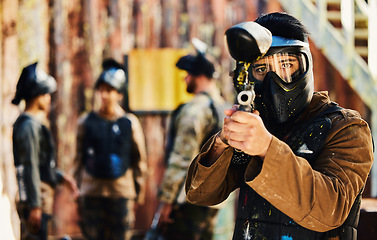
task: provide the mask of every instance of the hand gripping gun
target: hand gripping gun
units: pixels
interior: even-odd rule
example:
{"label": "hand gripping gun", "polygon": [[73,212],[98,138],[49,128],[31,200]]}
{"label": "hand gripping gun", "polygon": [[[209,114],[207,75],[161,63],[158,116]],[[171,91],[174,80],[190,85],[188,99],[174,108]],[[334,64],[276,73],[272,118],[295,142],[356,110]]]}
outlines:
{"label": "hand gripping gun", "polygon": [[254,87],[255,82],[251,82],[248,77],[248,70],[250,65],[265,55],[270,47],[272,42],[272,35],[269,30],[254,22],[243,22],[228,29],[225,33],[226,41],[229,53],[236,61],[236,68],[233,77],[233,83],[238,95],[237,96],[238,105],[240,105],[239,110],[242,111],[252,112],[254,109],[254,100],[255,96]]}

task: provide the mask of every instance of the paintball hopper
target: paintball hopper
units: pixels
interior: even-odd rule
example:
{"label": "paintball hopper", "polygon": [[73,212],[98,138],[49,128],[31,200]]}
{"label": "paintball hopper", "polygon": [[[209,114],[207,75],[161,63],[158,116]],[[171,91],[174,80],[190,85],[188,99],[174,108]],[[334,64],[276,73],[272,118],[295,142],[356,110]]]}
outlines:
{"label": "paintball hopper", "polygon": [[266,54],[270,47],[272,42],[272,35],[270,31],[257,23],[253,22],[245,22],[236,25],[228,29],[225,33],[226,41],[229,53],[236,61],[236,67],[233,78],[233,83],[235,88],[238,93],[237,100],[240,106],[238,110],[252,112],[254,108],[254,100],[255,96],[254,87],[254,82],[250,82],[248,78],[248,69],[251,64]]}
{"label": "paintball hopper", "polygon": [[249,21],[251,22],[244,22],[236,25],[228,29],[225,33],[226,41],[229,53],[236,61],[240,61],[244,62],[251,63],[255,61],[266,54],[270,47],[272,42],[272,35],[270,31],[257,23]]}

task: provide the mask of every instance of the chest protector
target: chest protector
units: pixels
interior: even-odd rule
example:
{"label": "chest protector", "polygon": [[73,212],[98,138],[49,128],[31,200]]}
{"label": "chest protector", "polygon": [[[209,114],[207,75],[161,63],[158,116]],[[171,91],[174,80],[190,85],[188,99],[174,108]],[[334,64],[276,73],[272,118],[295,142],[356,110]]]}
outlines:
{"label": "chest protector", "polygon": [[125,117],[120,118],[115,121],[109,121],[101,118],[95,113],[91,112],[86,120],[84,124],[83,156],[84,165],[88,173],[94,177],[106,179],[115,179],[123,175],[131,164],[131,154],[132,136],[131,121]]}
{"label": "chest protector", "polygon": [[[338,228],[324,233],[312,231],[301,226],[296,223],[289,217],[280,211],[259,195],[244,182],[240,188],[237,217],[233,239],[236,240],[244,239],[263,240],[297,239],[314,240],[322,240],[341,235],[341,239],[356,239],[356,229],[358,224],[361,198],[361,193],[357,196],[350,213],[344,224]],[[322,150],[323,144],[333,124],[327,115],[335,113],[342,108],[335,105],[324,112],[320,114],[308,123],[297,125],[287,133],[283,134],[279,138],[288,144],[296,155],[304,158],[313,166],[316,158]]]}

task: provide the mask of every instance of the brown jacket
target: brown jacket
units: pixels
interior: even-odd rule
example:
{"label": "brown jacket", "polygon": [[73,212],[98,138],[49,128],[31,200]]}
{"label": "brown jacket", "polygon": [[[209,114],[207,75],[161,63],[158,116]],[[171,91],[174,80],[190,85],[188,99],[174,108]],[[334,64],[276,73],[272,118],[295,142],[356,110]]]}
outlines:
{"label": "brown jacket", "polygon": [[[222,143],[219,137],[212,137],[206,144],[190,166],[186,183],[187,198],[190,203],[205,205],[212,205],[221,202],[244,181],[261,196],[300,225],[313,231],[324,232],[340,226],[346,219],[356,197],[361,190],[365,183],[373,162],[373,150],[371,134],[368,125],[356,111],[344,109],[339,116],[334,119],[332,128],[327,137],[322,151],[312,167],[305,159],[295,155],[287,144],[274,136],[263,161],[259,158],[253,158],[245,169],[235,168],[231,162],[233,148]],[[300,119],[307,120],[326,109],[330,102],[327,92],[314,93],[312,101]],[[218,160],[208,167],[200,164],[201,160],[209,157]],[[211,148],[215,153],[211,156],[207,155]]]}

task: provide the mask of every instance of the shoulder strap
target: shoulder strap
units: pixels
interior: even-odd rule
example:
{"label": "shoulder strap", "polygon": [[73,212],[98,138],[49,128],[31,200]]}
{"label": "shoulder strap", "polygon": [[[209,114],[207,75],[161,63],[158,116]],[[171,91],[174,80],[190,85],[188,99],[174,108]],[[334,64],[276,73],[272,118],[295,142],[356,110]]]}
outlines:
{"label": "shoulder strap", "polygon": [[174,126],[175,120],[176,122],[177,117],[185,104],[186,103],[182,103],[172,112],[168,129],[167,142],[165,149],[165,164],[168,165],[168,160],[171,153],[173,149],[174,145],[174,140],[176,136],[176,130]]}
{"label": "shoulder strap", "polygon": [[[316,115],[306,123],[302,124],[298,124],[296,129],[291,132],[295,133],[291,137],[291,141],[287,142],[295,152],[298,155],[306,158],[311,165],[314,165],[315,162],[324,145],[329,132],[333,125],[332,119],[334,115],[343,109],[335,103],[331,103],[329,107]],[[305,154],[305,151],[300,150],[301,145],[301,141],[307,144],[307,148],[308,146],[312,152],[311,154]],[[295,136],[299,136],[298,140]]]}
{"label": "shoulder strap", "polygon": [[210,102],[210,108],[212,112],[212,114],[214,117],[216,121],[217,124],[219,121],[219,115],[214,104],[214,102],[212,98],[209,94],[208,92],[203,92],[201,93],[205,95],[209,98]]}
{"label": "shoulder strap", "polygon": [[14,122],[14,126],[20,125],[22,123],[28,119],[31,119],[31,117],[25,114],[21,114],[17,119],[15,123]]}
{"label": "shoulder strap", "polygon": [[335,113],[341,111],[343,108],[338,105],[337,103],[333,102],[331,102],[331,106],[329,107],[325,110],[321,112],[317,115],[316,115],[315,119],[316,118],[328,115],[329,114]]}
{"label": "shoulder strap", "polygon": [[215,106],[214,102],[211,96],[207,92],[203,92],[201,93],[205,95],[209,98],[210,102],[210,108],[212,112],[212,114],[215,120],[215,124],[213,128],[211,130],[208,135],[204,137],[203,141],[201,143],[200,147],[201,147],[207,142],[210,137],[219,131],[219,125],[220,119],[218,111]]}
{"label": "shoulder strap", "polygon": [[89,112],[85,122],[88,122],[88,120],[99,119],[100,119],[98,115],[93,111],[92,111],[90,112]]}
{"label": "shoulder strap", "polygon": [[[174,126],[175,121],[180,112],[185,104],[184,102],[183,104],[181,104],[172,112],[171,117],[167,139],[167,142],[165,150],[165,163],[168,164],[168,160],[172,150],[173,150],[174,144],[174,140],[176,136],[176,130]],[[216,123],[214,127],[210,132],[209,136],[206,136],[203,140],[200,146],[201,146],[213,135],[212,133],[216,130],[217,130],[219,123],[219,115],[217,111],[213,100],[211,96],[206,92],[202,92],[199,94],[202,94],[208,97],[210,102],[210,108],[215,119]]]}

